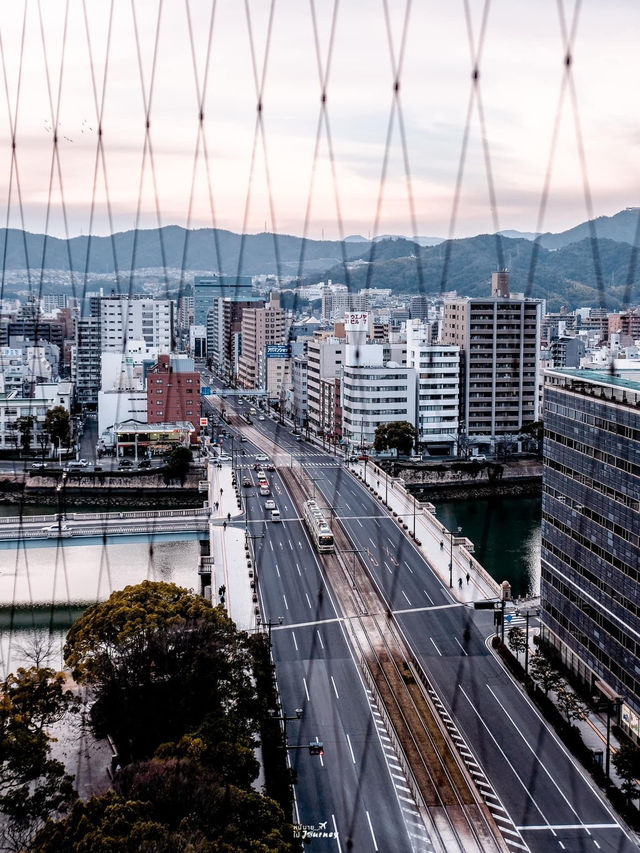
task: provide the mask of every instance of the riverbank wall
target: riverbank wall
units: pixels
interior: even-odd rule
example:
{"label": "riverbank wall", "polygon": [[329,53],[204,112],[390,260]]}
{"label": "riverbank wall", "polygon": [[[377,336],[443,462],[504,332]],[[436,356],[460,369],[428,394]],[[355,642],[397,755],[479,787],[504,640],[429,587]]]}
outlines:
{"label": "riverbank wall", "polygon": [[0,504],[42,504],[57,507],[63,502],[65,506],[92,504],[96,506],[116,508],[131,506],[153,508],[178,507],[185,508],[202,506],[207,494],[199,493],[199,484],[203,476],[203,471],[193,471],[188,474],[183,484],[176,482],[165,484],[162,474],[153,472],[119,473],[121,472],[88,474],[80,472],[69,473],[60,490],[61,481],[57,475],[38,474],[34,476],[31,472],[0,473]]}

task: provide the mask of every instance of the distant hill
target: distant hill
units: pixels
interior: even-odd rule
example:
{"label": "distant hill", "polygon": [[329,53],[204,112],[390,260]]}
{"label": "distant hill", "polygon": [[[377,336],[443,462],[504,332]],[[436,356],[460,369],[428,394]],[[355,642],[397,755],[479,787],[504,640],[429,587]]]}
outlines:
{"label": "distant hill", "polygon": [[[611,217],[603,217],[557,234],[534,235],[527,232],[507,231],[500,235],[485,235],[449,241],[432,238],[408,239],[400,236],[370,241],[355,234],[341,241],[303,240],[296,236],[265,233],[245,236],[221,229],[186,230],[178,226],[117,233],[106,237],[75,237],[68,241],[13,229],[0,229],[0,249],[5,272],[43,269],[61,271],[55,292],[64,292],[65,271],[111,276],[116,272],[138,271],[138,278],[167,268],[175,275],[185,270],[187,281],[194,272],[217,272],[225,274],[301,276],[308,284],[329,278],[358,290],[365,286],[390,288],[395,292],[435,294],[454,289],[462,295],[487,295],[491,273],[500,261],[511,271],[512,291],[547,299],[549,308],[603,305],[612,310],[640,301],[637,268],[640,263],[633,246],[640,216],[640,208],[629,208]],[[44,292],[54,285],[44,281]],[[592,242],[591,229],[598,237]],[[421,245],[431,239],[435,244]]]}
{"label": "distant hill", "polygon": [[[538,238],[538,242],[546,249],[557,249],[593,236],[599,239],[607,239],[615,241],[638,245],[640,237],[638,230],[640,214],[640,207],[630,207],[610,217],[604,216],[580,224],[566,231],[553,234],[545,233]],[[592,227],[595,235],[591,234]]]}
{"label": "distant hill", "polygon": [[[511,272],[511,292],[524,292],[527,296],[546,299],[549,310],[557,310],[564,305],[571,309],[584,306],[603,306],[615,311],[630,302],[640,302],[640,276],[636,268],[633,249],[627,244],[604,239],[593,243],[587,239],[552,252],[529,240],[501,238],[503,261]],[[417,255],[397,257],[374,256],[371,263],[350,267],[347,271],[340,265],[326,271],[325,275],[335,281],[347,281],[352,289],[357,290],[363,287],[386,287],[398,292],[435,294],[455,289],[460,295],[481,296],[489,294],[491,274],[497,265],[497,239],[495,235],[482,235],[477,237],[445,242],[434,247],[423,247]],[[630,275],[632,285],[627,296],[626,282]],[[600,278],[596,271],[599,265]]]}

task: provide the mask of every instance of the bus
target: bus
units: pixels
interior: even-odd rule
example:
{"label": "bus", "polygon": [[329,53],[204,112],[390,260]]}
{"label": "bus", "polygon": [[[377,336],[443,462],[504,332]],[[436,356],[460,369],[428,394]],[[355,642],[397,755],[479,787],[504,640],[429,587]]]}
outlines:
{"label": "bus", "polygon": [[303,518],[317,552],[334,553],[334,538],[330,528],[320,508],[315,500],[307,500],[303,506]]}

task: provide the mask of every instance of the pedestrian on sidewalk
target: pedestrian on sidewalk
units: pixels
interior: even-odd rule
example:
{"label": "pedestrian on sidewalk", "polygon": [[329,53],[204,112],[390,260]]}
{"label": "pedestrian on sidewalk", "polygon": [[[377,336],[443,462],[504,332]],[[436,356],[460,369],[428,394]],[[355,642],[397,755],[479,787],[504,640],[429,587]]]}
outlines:
{"label": "pedestrian on sidewalk", "polygon": [[466,579],[467,585],[468,585],[470,581],[470,575],[468,571],[466,575]]}
{"label": "pedestrian on sidewalk", "polygon": [[223,523],[223,530],[225,530],[226,532],[227,523],[225,520]]}
{"label": "pedestrian on sidewalk", "polygon": [[458,586],[461,591],[463,583],[462,581],[462,578],[459,578],[458,581]]}
{"label": "pedestrian on sidewalk", "polygon": [[215,501],[215,507],[216,511],[218,510],[219,506],[219,502],[217,501]]}

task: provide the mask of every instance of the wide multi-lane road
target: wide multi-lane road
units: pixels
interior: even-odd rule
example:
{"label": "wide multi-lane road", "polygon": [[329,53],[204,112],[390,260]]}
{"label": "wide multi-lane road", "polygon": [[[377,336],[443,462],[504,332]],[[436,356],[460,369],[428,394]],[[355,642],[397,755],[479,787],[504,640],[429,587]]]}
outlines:
{"label": "wide multi-lane road", "polygon": [[367,569],[456,726],[484,770],[501,804],[514,822],[513,848],[525,843],[531,851],[623,851],[638,850],[636,842],[592,784],[488,649],[485,641],[491,630],[488,613],[473,611],[457,602],[414,546],[369,491],[332,456],[304,442],[296,442],[288,430],[266,419],[259,428],[307,469],[319,494],[344,526],[353,545],[367,562]]}
{"label": "wide multi-lane road", "polygon": [[[296,717],[296,709],[303,709],[301,718],[286,722],[289,745],[306,747],[289,752],[297,777],[296,793],[300,820],[312,834],[312,850],[415,851],[434,850],[390,744],[386,731],[354,663],[344,629],[305,530],[278,474],[270,474],[272,495],[280,511],[282,522],[273,523],[257,488],[243,488],[249,531],[252,536],[259,592],[265,618],[274,623],[271,634],[283,715]],[[324,743],[324,756],[309,755],[308,743],[318,740]],[[248,462],[241,472],[255,481],[254,469]],[[252,459],[251,447],[245,444],[247,460]],[[435,849],[448,849],[436,843]]]}

